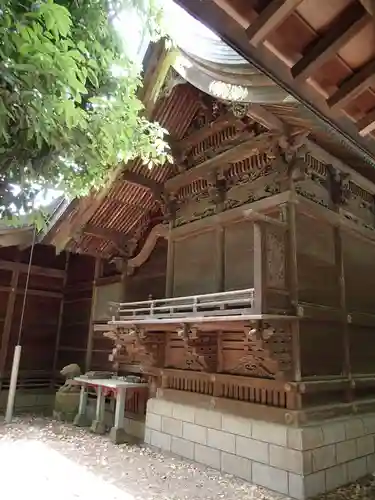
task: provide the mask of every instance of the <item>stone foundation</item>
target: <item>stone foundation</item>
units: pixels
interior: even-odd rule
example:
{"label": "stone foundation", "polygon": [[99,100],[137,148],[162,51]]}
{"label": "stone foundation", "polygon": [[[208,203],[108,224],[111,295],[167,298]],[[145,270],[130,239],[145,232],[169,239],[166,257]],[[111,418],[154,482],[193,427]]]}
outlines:
{"label": "stone foundation", "polygon": [[375,414],[322,422],[317,425],[297,428],[238,417],[213,410],[208,410],[188,405],[183,405],[157,398],[148,400],[145,436],[145,443],[236,476],[299,500],[304,500],[318,494],[330,491],[375,471]]}

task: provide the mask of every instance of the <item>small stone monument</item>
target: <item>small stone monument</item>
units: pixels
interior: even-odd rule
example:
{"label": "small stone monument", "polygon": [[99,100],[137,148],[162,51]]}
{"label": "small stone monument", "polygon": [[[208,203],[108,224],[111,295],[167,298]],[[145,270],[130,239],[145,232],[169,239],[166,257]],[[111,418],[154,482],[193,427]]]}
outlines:
{"label": "small stone monument", "polygon": [[80,386],[73,379],[81,375],[81,368],[76,364],[69,364],[62,369],[60,373],[66,379],[64,385],[56,392],[53,417],[58,420],[72,422],[78,412],[80,395]]}

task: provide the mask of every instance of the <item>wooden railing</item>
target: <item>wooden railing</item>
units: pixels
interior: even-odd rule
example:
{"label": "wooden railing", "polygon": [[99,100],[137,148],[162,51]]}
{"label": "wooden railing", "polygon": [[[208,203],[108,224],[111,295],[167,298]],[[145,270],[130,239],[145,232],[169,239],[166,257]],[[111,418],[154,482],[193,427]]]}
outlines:
{"label": "wooden railing", "polygon": [[126,303],[110,303],[110,307],[112,319],[111,323],[152,321],[164,321],[173,320],[179,318],[183,319],[192,318],[196,321],[200,319],[211,318],[216,318],[220,320],[227,318],[241,317],[254,314],[254,289],[249,289],[182,297]]}
{"label": "wooden railing", "polygon": [[163,369],[162,384],[162,388],[177,390],[210,396],[224,398],[244,402],[260,404],[285,409],[297,409],[298,405],[297,400],[297,393],[293,385],[280,381],[250,378],[251,377],[231,376],[224,374],[214,374],[192,371]]}

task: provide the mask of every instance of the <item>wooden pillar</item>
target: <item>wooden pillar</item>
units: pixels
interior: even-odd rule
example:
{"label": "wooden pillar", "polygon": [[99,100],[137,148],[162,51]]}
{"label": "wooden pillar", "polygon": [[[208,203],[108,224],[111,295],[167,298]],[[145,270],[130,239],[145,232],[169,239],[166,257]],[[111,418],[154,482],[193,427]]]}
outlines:
{"label": "wooden pillar", "polygon": [[101,266],[101,259],[96,257],[94,275],[92,296],[90,318],[87,343],[86,351],[85,366],[85,372],[89,371],[91,365],[93,345],[94,329],[94,316],[96,307],[97,297],[97,281],[100,276]]}
{"label": "wooden pillar", "polygon": [[224,291],[225,287],[225,231],[223,225],[217,225],[216,230],[216,291],[220,292]]}
{"label": "wooden pillar", "polygon": [[169,222],[168,245],[167,255],[166,276],[166,297],[173,297],[174,281],[174,267],[175,243],[173,239],[172,232],[173,226],[174,226],[173,222]]}
{"label": "wooden pillar", "polygon": [[264,223],[259,222],[254,222],[253,228],[254,236],[254,261],[253,265],[254,269],[254,314],[263,314],[267,311],[266,298],[267,275],[266,256],[266,236]]}
{"label": "wooden pillar", "polygon": [[[293,201],[289,201],[286,207],[286,214],[288,229],[287,238],[287,263],[286,261],[287,271],[288,288],[290,301],[294,314],[297,314],[298,302],[298,272],[297,249],[296,211],[296,206]],[[301,362],[300,333],[300,325],[298,320],[292,322],[292,345],[293,367],[293,377],[295,381],[300,381],[302,377]]]}
{"label": "wooden pillar", "polygon": [[12,273],[11,281],[7,304],[5,320],[1,339],[0,352],[0,391],[1,393],[3,379],[5,372],[7,356],[13,318],[14,307],[17,294],[17,290],[19,275],[19,270],[15,269]]}
{"label": "wooden pillar", "polygon": [[339,227],[335,227],[334,230],[335,265],[336,269],[337,282],[339,294],[339,306],[342,313],[343,344],[343,352],[344,356],[343,365],[343,374],[350,378],[351,374],[350,346],[349,329],[347,318],[346,294],[345,281],[344,258],[343,251],[342,232]]}
{"label": "wooden pillar", "polygon": [[56,377],[56,373],[58,360],[59,348],[61,337],[61,332],[63,320],[64,307],[65,303],[65,291],[67,282],[68,274],[69,260],[70,254],[66,252],[65,269],[65,273],[63,281],[63,295],[60,303],[58,321],[56,337],[54,355],[52,369],[51,388],[54,389],[55,385]]}
{"label": "wooden pillar", "polygon": [[127,259],[124,259],[122,268],[121,277],[121,297],[119,298],[120,302],[126,302],[127,294],[127,287],[128,267],[128,263]]}

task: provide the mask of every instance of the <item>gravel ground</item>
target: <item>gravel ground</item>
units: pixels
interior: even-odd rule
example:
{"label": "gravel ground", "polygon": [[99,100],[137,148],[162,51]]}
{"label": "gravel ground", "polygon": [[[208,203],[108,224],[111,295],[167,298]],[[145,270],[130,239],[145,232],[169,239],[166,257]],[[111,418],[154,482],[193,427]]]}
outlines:
{"label": "gravel ground", "polygon": [[[166,454],[158,453],[146,447],[128,446],[116,446],[109,442],[107,438],[91,434],[86,430],[79,429],[46,419],[29,417],[15,420],[11,426],[0,423],[0,466],[2,491],[7,493],[7,498],[34,500],[134,500],[194,500],[199,499],[212,500],[216,499],[247,500],[287,500],[287,497],[270,492],[228,475],[223,475],[216,471]],[[322,497],[330,500],[375,499],[375,481],[366,480],[360,485],[355,485]]]}

